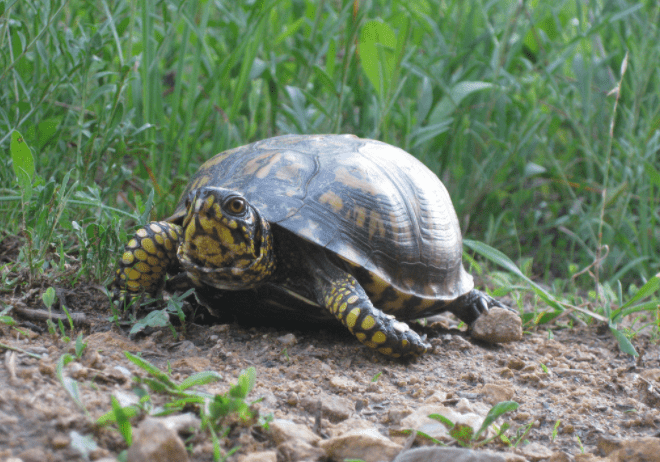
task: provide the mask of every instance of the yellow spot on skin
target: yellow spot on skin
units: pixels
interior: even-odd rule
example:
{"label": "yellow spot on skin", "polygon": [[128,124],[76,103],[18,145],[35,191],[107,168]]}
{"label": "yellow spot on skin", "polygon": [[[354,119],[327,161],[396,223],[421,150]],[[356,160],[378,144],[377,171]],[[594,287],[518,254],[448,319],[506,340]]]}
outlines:
{"label": "yellow spot on skin", "polygon": [[145,251],[141,249],[136,249],[138,250],[135,250],[134,254],[137,259],[143,261],[147,260],[148,256],[148,255]]}
{"label": "yellow spot on skin", "polygon": [[125,272],[128,279],[132,280],[136,280],[140,278],[141,274],[141,273],[132,268],[128,268]]}
{"label": "yellow spot on skin", "polygon": [[237,229],[238,225],[238,223],[234,220],[232,220],[227,222],[227,226],[232,229]]}
{"label": "yellow spot on skin", "polygon": [[147,237],[148,235],[148,233],[143,227],[136,232],[136,235],[142,238]]}
{"label": "yellow spot on skin", "polygon": [[149,238],[146,238],[141,241],[142,246],[141,247],[149,253],[151,254],[155,254],[156,252],[156,247],[153,240]]}
{"label": "yellow spot on skin", "polygon": [[130,280],[126,282],[127,289],[128,288],[135,292],[141,289],[142,287],[140,283],[136,281],[132,281]]}
{"label": "yellow spot on skin", "polygon": [[[339,308],[339,312],[342,313],[345,311],[348,305],[347,303],[343,303]],[[359,308],[358,310],[358,315],[359,313]]]}
{"label": "yellow spot on skin", "polygon": [[133,238],[128,242],[127,247],[132,248],[138,247],[138,245],[139,245],[137,240]]}
{"label": "yellow spot on skin", "polygon": [[362,333],[363,332],[359,332],[355,334],[356,337],[359,341],[364,342],[366,338],[366,334]]}
{"label": "yellow spot on skin", "polygon": [[162,228],[157,224],[155,223],[151,223],[149,226],[152,231],[154,231],[154,233],[158,233],[162,232]]}
{"label": "yellow spot on skin", "polygon": [[178,240],[178,236],[174,229],[170,228],[168,230],[168,234],[169,234],[171,239],[175,241]]}
{"label": "yellow spot on skin", "polygon": [[364,330],[370,330],[375,324],[375,320],[373,316],[370,315],[365,317],[361,324],[361,328]]}
{"label": "yellow spot on skin", "polygon": [[353,295],[347,299],[347,302],[351,304],[355,303],[359,298],[357,295]]}
{"label": "yellow spot on skin", "polygon": [[392,354],[392,348],[386,347],[388,348],[379,348],[378,351],[383,354],[388,355],[395,356],[393,357],[398,357],[401,355],[395,354],[397,355]]}
{"label": "yellow spot on skin", "polygon": [[335,192],[331,191],[327,191],[319,197],[319,202],[324,204],[328,204],[331,208],[334,213],[338,213],[343,207],[343,202],[340,196],[338,196]]}
{"label": "yellow spot on skin", "polygon": [[408,344],[409,342],[407,340],[403,339],[401,342],[401,346],[405,348]]}
{"label": "yellow spot on skin", "polygon": [[134,257],[132,253],[127,251],[123,253],[122,258],[122,262],[126,265],[133,263],[134,259]]}
{"label": "yellow spot on skin", "polygon": [[377,348],[377,345],[374,343],[370,341],[364,341],[363,344],[370,348],[374,348],[373,349]]}
{"label": "yellow spot on skin", "polygon": [[154,237],[155,242],[162,246],[164,243],[164,238],[162,234],[156,234]]}
{"label": "yellow spot on skin", "polygon": [[359,316],[361,310],[359,308],[355,308],[349,312],[346,318],[346,323],[349,328],[349,329],[353,329]]}
{"label": "yellow spot on skin", "polygon": [[153,256],[149,256],[147,259],[147,262],[152,266],[158,266],[160,262],[157,258]]}
{"label": "yellow spot on skin", "polygon": [[385,342],[386,340],[386,336],[383,332],[379,331],[373,335],[371,340],[375,343],[380,344]]}
{"label": "yellow spot on skin", "polygon": [[164,242],[164,245],[167,251],[172,251],[174,246],[172,241],[170,239],[166,239]]}
{"label": "yellow spot on skin", "polygon": [[147,264],[143,262],[138,262],[134,267],[136,270],[142,273],[147,273],[151,271],[151,267]]}

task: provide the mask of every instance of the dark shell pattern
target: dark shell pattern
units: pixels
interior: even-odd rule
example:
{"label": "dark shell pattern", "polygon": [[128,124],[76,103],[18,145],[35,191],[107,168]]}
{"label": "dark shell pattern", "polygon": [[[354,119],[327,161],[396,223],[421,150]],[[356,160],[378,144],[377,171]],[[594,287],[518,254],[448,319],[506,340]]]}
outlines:
{"label": "dark shell pattern", "polygon": [[[309,241],[330,250],[354,265],[363,268],[398,292],[428,300],[452,300],[473,289],[473,279],[462,266],[462,241],[458,220],[448,193],[441,181],[421,162],[403,150],[378,141],[361,139],[351,135],[322,135],[310,136],[284,135],[220,153],[206,162],[193,177],[182,196],[201,186],[214,186],[239,191],[268,220]],[[185,214],[185,200],[181,199],[169,221],[179,221]]]}

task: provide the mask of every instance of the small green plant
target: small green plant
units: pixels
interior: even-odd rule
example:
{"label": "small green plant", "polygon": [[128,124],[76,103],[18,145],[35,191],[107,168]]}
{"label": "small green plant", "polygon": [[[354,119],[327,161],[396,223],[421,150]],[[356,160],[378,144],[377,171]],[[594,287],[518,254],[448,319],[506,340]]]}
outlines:
{"label": "small green plant", "polygon": [[383,372],[381,371],[378,372],[378,373],[374,375],[374,376],[371,380],[372,383],[376,383],[379,379],[381,376]]}
{"label": "small green plant", "polygon": [[[139,397],[139,404],[122,407],[113,396],[112,410],[99,418],[96,423],[100,425],[115,423],[126,443],[130,446],[132,438],[132,428],[129,420],[143,412],[152,415],[165,415],[180,411],[192,405],[199,409],[203,429],[208,430],[211,435],[214,447],[214,461],[223,460],[236,451],[237,446],[222,456],[220,445],[221,439],[229,433],[234,423],[255,424],[266,428],[272,419],[272,415],[258,416],[252,411],[252,404],[245,400],[254,387],[256,374],[255,369],[251,367],[241,372],[236,385],[232,386],[226,394],[214,395],[192,389],[192,387],[206,384],[223,379],[218,373],[213,371],[204,371],[190,376],[178,384],[171,379],[168,373],[163,372],[154,365],[138,356],[125,352],[126,358],[148,373],[148,378],[134,378],[137,386],[134,391]],[[155,393],[171,395],[174,399],[157,409],[153,409],[148,390]]]}
{"label": "small green plant", "polygon": [[555,423],[554,427],[553,428],[551,440],[554,442],[556,438],[558,433],[558,429],[561,423],[561,421],[559,418]]}
{"label": "small green plant", "polygon": [[[132,335],[136,334],[148,327],[156,328],[157,327],[169,327],[174,337],[177,337],[177,332],[170,320],[170,315],[176,315],[185,329],[185,315],[182,308],[184,300],[194,292],[194,289],[190,289],[182,294],[175,294],[169,299],[165,308],[158,310],[154,310],[150,312],[143,318],[136,321],[129,332]],[[153,302],[150,298],[142,302],[147,305]]]}
{"label": "small green plant", "polygon": [[495,435],[489,438],[480,438],[480,435],[501,416],[506,413],[518,409],[519,404],[513,401],[504,401],[497,404],[491,408],[479,429],[475,432],[471,426],[464,424],[455,424],[445,417],[439,414],[432,414],[428,417],[441,422],[449,431],[449,434],[460,446],[472,448],[487,444],[489,442],[501,436],[511,426],[507,423],[503,424],[497,431]]}

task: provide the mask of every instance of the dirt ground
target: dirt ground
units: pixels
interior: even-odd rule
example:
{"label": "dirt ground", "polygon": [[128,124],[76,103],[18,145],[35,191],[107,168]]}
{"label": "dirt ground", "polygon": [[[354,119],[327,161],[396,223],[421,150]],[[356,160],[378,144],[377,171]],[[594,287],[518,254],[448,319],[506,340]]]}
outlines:
{"label": "dirt ground", "polygon": [[[110,396],[131,395],[132,375],[147,375],[127,360],[123,351],[135,352],[164,370],[169,369],[175,382],[201,370],[218,371],[224,380],[204,387],[212,393],[225,392],[235,383],[241,371],[253,365],[256,370],[256,386],[249,398],[264,398],[255,408],[261,414],[302,425],[325,441],[353,428],[371,428],[398,444],[406,443],[405,437],[393,436],[392,432],[414,424],[415,417],[440,407],[465,415],[483,415],[494,402],[513,400],[520,404],[519,408],[495,422],[512,424],[507,434],[512,443],[529,426],[529,433],[514,447],[493,440],[486,448],[522,456],[519,460],[543,460],[560,451],[572,456],[598,452],[597,443],[603,437],[631,439],[658,435],[660,393],[660,349],[656,340],[644,335],[633,340],[641,356],[637,360],[620,352],[608,329],[591,326],[546,329],[526,332],[521,342],[494,346],[474,342],[457,327],[457,321],[447,314],[424,326],[414,328],[428,336],[434,351],[413,362],[394,361],[369,350],[341,329],[296,329],[244,326],[232,323],[209,326],[191,324],[175,338],[169,328],[156,329],[129,339],[128,330],[109,322],[108,300],[98,287],[79,283],[74,290],[57,288],[58,296],[71,311],[85,316],[78,328],[88,344],[84,356],[65,367],[65,375],[77,380],[87,414],[71,400],[56,377],[55,366],[62,353],[72,352],[73,346],[48,333],[46,325],[24,309],[44,309],[41,296],[47,284],[42,285],[0,294],[3,305],[15,307],[9,314],[18,323],[14,326],[0,325],[0,357],[0,461],[16,457],[24,461],[76,461],[85,459],[71,443],[88,434],[98,446],[88,456],[93,460],[115,456],[126,447],[116,428],[95,426],[95,419],[111,410]],[[263,428],[236,426],[223,441],[224,451],[240,444],[241,448],[228,460],[243,461],[246,454],[278,450],[276,440]],[[192,461],[209,461],[212,450],[208,432],[198,431],[185,437]],[[287,455],[280,450],[277,460],[296,459],[295,453]]]}

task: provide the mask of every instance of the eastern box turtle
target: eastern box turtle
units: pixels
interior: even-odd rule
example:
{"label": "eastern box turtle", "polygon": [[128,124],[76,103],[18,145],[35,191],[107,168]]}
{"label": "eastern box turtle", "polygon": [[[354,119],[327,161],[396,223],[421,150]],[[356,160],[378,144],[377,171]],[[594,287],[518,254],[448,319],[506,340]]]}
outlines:
{"label": "eastern box turtle", "polygon": [[405,151],[379,141],[360,139],[352,135],[288,135],[268,139],[221,153],[204,163],[188,184],[173,215],[164,221],[152,222],[139,229],[124,249],[114,283],[114,300],[123,302],[145,292],[155,297],[169,273],[168,287],[196,287],[198,298],[212,310],[238,310],[242,307],[223,305],[223,294],[231,294],[231,300],[264,300],[264,306],[252,310],[266,310],[281,316],[288,310],[301,319],[333,315],[362,343],[392,357],[418,356],[431,347],[404,322],[449,310],[470,326],[488,307],[501,306],[496,300],[474,288],[473,279],[462,266],[462,240],[458,220],[446,188],[426,166]]}

